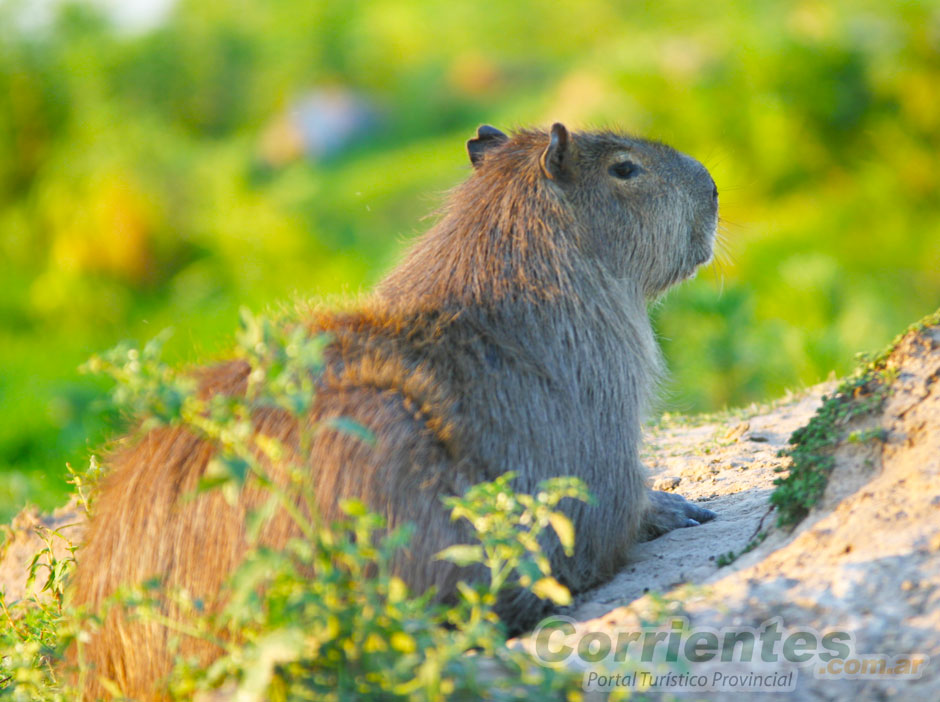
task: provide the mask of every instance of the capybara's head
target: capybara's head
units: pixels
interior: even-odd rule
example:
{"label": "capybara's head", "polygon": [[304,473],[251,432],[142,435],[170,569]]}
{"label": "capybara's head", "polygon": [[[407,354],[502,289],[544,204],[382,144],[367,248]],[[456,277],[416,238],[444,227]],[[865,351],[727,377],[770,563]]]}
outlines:
{"label": "capybara's head", "polygon": [[663,144],[610,132],[570,132],[558,122],[548,131],[523,131],[511,137],[488,125],[480,127],[476,137],[467,143],[476,179],[491,181],[492,188],[480,190],[556,200],[544,203],[546,213],[564,211],[568,222],[556,235],[570,237],[582,252],[607,268],[614,277],[634,280],[646,296],[653,296],[694,273],[697,267],[710,260],[717,227],[718,195],[716,186],[707,170],[696,160]]}

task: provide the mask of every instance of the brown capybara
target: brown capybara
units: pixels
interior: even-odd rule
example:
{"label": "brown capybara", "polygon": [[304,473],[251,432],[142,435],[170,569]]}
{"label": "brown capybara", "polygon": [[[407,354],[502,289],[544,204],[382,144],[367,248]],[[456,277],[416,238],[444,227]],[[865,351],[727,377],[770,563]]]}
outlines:
{"label": "brown capybara", "polygon": [[[310,473],[322,517],[336,519],[340,500],[357,496],[394,526],[410,521],[418,527],[394,568],[415,592],[435,585],[441,597],[453,596],[457,580],[479,574],[434,557],[445,547],[472,539],[464,521],[452,522],[441,497],[462,494],[469,486],[514,470],[517,490],[530,493],[545,477],[574,475],[584,479],[596,502],[565,505],[577,531],[574,556],[566,558],[557,540],[545,540],[554,575],[575,593],[607,579],[625,564],[632,543],[676,527],[693,526],[715,515],[675,495],[648,490],[638,453],[642,418],[661,363],[646,309],[647,302],[710,260],[717,224],[717,188],[699,162],[662,144],[608,132],[571,132],[558,123],[550,131],[526,130],[510,136],[486,125],[467,144],[474,171],[452,194],[437,224],[415,243],[403,261],[352,311],[311,311],[304,324],[330,336],[312,410],[300,421],[314,423],[344,416],[373,431],[374,443],[331,428],[316,432],[300,459]],[[119,587],[156,576],[209,602],[246,552],[245,514],[263,498],[249,483],[233,507],[215,490],[188,501],[216,448],[182,426],[155,429],[111,457],[72,584],[74,603],[95,607]],[[105,695],[97,676],[110,678],[131,698],[155,699],[171,666],[167,631],[153,624],[133,623],[113,612],[87,646],[86,699]],[[255,431],[276,438],[299,454],[299,421],[282,411],[260,408],[255,415]],[[513,631],[534,624],[546,609],[530,594],[517,592],[500,600],[497,612]],[[202,393],[245,393],[248,366],[237,361],[202,371]],[[276,516],[259,537],[276,548],[297,532],[284,514]],[[196,640],[183,641],[184,654],[218,655]]]}

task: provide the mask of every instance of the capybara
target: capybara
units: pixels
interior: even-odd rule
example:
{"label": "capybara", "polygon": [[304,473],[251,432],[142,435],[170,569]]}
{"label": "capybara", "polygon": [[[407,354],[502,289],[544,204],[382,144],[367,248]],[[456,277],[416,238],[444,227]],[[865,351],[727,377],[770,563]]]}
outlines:
{"label": "capybara", "polygon": [[[548,130],[522,130],[510,136],[484,125],[467,144],[473,169],[468,179],[453,191],[438,220],[372,293],[342,312],[313,307],[302,324],[329,337],[311,411],[300,419],[280,410],[259,407],[254,416],[255,431],[279,439],[308,471],[322,518],[339,518],[338,502],[354,496],[387,519],[390,528],[410,521],[417,526],[410,546],[397,557],[394,571],[417,593],[435,585],[439,598],[453,597],[458,579],[480,577],[479,571],[434,558],[444,547],[473,540],[467,523],[451,520],[441,497],[462,494],[470,486],[514,470],[516,490],[531,493],[545,477],[581,477],[595,498],[592,505],[568,499],[564,507],[576,527],[575,555],[567,558],[556,538],[544,541],[555,577],[576,593],[608,579],[626,563],[632,543],[676,527],[693,526],[715,515],[675,495],[648,490],[639,454],[642,419],[662,364],[647,313],[647,302],[710,260],[716,231],[718,195],[713,179],[699,162],[665,145],[612,132],[571,132],[557,122]],[[111,455],[71,588],[74,603],[96,607],[119,587],[157,576],[167,587],[181,587],[213,606],[213,597],[247,550],[245,513],[261,502],[262,490],[248,482],[234,505],[213,490],[189,500],[217,448],[184,426],[156,428]],[[130,698],[157,699],[172,662],[165,628],[133,622],[113,610],[87,647],[87,700],[105,695],[97,676],[111,678]],[[245,393],[249,366],[241,360],[198,371],[203,395]],[[502,597],[496,610],[512,631],[534,624],[546,610],[534,596],[519,590]],[[298,533],[293,521],[279,513],[261,533],[260,542],[276,547]],[[340,416],[361,424],[375,435],[371,443],[327,424]],[[182,653],[214,656],[207,644],[184,639]],[[301,424],[323,426],[301,450]]]}

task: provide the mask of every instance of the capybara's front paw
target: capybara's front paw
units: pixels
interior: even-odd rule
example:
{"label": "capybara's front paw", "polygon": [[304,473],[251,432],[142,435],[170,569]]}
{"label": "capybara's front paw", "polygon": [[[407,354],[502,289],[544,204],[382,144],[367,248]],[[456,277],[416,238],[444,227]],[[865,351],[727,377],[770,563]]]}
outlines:
{"label": "capybara's front paw", "polygon": [[639,536],[641,540],[649,540],[657,537],[667,532],[678,528],[698,526],[717,517],[716,513],[686,500],[683,496],[675,493],[651,490],[649,494],[650,505]]}

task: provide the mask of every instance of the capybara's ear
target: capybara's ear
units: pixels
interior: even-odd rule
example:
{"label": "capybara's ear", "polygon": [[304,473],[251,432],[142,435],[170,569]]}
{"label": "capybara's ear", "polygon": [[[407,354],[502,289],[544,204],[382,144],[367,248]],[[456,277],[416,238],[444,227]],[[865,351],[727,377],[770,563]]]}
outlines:
{"label": "capybara's ear", "polygon": [[560,123],[553,123],[551,131],[549,144],[543,152],[540,158],[540,165],[545,176],[550,179],[561,179],[570,166],[569,135],[565,126]]}
{"label": "capybara's ear", "polygon": [[471,162],[474,167],[478,167],[482,161],[484,155],[487,150],[503,143],[508,140],[508,136],[497,128],[489,125],[481,125],[477,131],[477,136],[467,141],[467,149]]}

